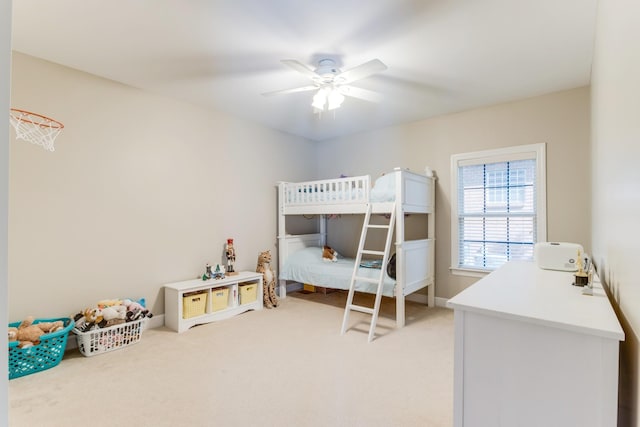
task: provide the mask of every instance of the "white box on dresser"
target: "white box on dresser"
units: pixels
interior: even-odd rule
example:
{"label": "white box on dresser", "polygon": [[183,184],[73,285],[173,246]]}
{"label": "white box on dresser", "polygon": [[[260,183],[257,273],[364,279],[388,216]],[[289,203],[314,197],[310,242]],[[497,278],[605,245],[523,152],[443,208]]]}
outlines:
{"label": "white box on dresser", "polygon": [[[183,332],[194,326],[228,318],[250,310],[261,310],[263,306],[263,275],[260,273],[244,271],[232,276],[228,276],[223,279],[212,279],[206,280],[196,279],[173,283],[164,285],[165,295],[165,325],[169,328],[178,332]],[[183,313],[183,295],[201,291],[206,294],[206,304],[203,313],[194,317],[184,318]],[[215,289],[224,287],[229,287],[227,308],[216,311],[212,300]],[[253,284],[257,287],[255,301],[243,304],[239,297],[239,287]]]}
{"label": "white box on dresser", "polygon": [[617,426],[618,361],[619,342],[624,340],[624,333],[599,281],[594,276],[593,296],[582,295],[582,288],[573,286],[573,273],[539,269],[533,262],[511,261],[448,301],[447,305],[454,309],[455,334],[454,365],[454,423],[455,427],[492,426],[582,426]]}

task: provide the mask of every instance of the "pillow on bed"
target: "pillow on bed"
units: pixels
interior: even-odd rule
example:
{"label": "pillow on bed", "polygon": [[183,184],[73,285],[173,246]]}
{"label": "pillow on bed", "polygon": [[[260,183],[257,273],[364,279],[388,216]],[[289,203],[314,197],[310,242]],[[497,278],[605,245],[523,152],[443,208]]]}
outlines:
{"label": "pillow on bed", "polygon": [[372,189],[371,188],[370,195],[372,202],[386,202],[393,201],[395,197],[395,173],[388,173],[377,178]]}
{"label": "pillow on bed", "polygon": [[289,255],[288,259],[295,260],[296,263],[314,263],[322,259],[322,247],[307,247],[292,253],[294,254]]}

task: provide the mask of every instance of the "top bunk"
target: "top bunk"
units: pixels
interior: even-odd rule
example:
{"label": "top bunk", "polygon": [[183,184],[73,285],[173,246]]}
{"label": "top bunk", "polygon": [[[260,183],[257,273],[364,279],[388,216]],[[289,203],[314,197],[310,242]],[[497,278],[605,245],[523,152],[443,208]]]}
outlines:
{"label": "top bunk", "polygon": [[421,213],[430,214],[434,212],[434,185],[435,179],[430,169],[426,168],[426,174],[420,174],[396,167],[394,170],[379,177],[373,183],[369,175],[293,183],[289,182],[278,182],[280,214],[288,215],[335,214],[361,214],[366,212],[368,204],[372,204],[372,213],[390,213],[397,200],[400,211],[406,213]]}

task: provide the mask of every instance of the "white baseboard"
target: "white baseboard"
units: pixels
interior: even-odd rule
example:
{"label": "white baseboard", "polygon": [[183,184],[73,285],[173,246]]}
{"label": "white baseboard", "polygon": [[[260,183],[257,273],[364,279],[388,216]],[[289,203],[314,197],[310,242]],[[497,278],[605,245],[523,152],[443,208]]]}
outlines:
{"label": "white baseboard", "polygon": [[163,327],[165,323],[165,317],[164,313],[159,315],[155,315],[152,317],[147,319],[147,321],[145,327],[147,329],[151,329]]}
{"label": "white baseboard", "polygon": [[448,299],[447,298],[437,297],[435,299],[436,306],[446,308],[450,308],[446,305],[448,301]]}

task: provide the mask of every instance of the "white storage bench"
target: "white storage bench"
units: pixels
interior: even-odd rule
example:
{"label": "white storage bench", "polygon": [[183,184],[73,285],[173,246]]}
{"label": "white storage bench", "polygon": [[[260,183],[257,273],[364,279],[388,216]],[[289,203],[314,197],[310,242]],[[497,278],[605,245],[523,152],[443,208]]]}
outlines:
{"label": "white storage bench", "polygon": [[165,295],[165,325],[174,331],[183,332],[194,326],[228,318],[250,310],[261,310],[263,306],[263,277],[261,273],[244,271],[232,276],[228,276],[223,279],[210,279],[205,281],[198,279],[172,283],[164,285]]}

